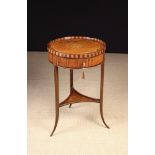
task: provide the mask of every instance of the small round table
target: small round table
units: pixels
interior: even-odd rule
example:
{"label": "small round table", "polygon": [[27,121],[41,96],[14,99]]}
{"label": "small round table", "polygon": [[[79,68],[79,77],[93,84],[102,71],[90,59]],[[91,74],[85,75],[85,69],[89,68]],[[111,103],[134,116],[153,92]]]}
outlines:
{"label": "small round table", "polygon": [[[80,36],[70,36],[72,37],[67,37],[59,38],[49,42],[47,46],[48,54],[48,59],[54,66],[54,70],[55,92],[55,104],[56,112],[55,123],[54,128],[50,136],[52,136],[57,126],[59,117],[59,108],[66,105],[71,105],[69,106],[70,108],[72,104],[82,102],[95,102],[100,103],[100,112],[102,120],[106,127],[109,128],[109,127],[106,123],[103,116],[103,94],[104,72],[104,66],[105,54],[106,46],[105,42],[95,38],[92,38]],[[82,94],[75,89],[73,85],[73,69],[79,69],[92,67],[97,65],[101,65],[101,72],[100,93],[100,97],[99,99],[90,97],[87,96]],[[59,82],[58,67],[70,68],[70,94],[65,100],[60,103],[59,102]]]}

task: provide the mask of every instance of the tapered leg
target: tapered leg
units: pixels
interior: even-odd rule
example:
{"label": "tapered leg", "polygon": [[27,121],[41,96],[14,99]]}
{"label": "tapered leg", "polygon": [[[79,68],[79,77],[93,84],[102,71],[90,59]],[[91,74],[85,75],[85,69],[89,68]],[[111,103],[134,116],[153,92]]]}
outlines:
{"label": "tapered leg", "polygon": [[[72,92],[73,88],[73,69],[70,69],[70,94]],[[71,108],[72,103],[71,105],[70,103],[69,108]]]}
{"label": "tapered leg", "polygon": [[58,67],[54,66],[54,75],[55,89],[55,124],[52,132],[50,136],[52,136],[57,126],[59,118],[59,82],[58,71]]}
{"label": "tapered leg", "polygon": [[106,127],[109,128],[109,127],[106,123],[103,116],[103,92],[104,78],[104,63],[102,63],[101,66],[101,77],[100,90],[100,114],[103,122]]}

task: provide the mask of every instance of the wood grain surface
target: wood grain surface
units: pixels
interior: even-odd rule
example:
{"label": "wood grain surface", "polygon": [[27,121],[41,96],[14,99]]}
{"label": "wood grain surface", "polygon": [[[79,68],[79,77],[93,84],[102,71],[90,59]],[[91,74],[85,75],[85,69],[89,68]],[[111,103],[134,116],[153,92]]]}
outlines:
{"label": "wood grain surface", "polygon": [[72,69],[85,68],[95,66],[101,64],[104,60],[104,56],[106,48],[106,44],[102,41],[98,39],[94,38],[85,37],[79,36],[70,36],[72,37],[67,37],[59,38],[49,42],[47,46],[48,53],[48,57],[49,61],[55,65],[55,66],[59,66],[67,68],[74,68]]}

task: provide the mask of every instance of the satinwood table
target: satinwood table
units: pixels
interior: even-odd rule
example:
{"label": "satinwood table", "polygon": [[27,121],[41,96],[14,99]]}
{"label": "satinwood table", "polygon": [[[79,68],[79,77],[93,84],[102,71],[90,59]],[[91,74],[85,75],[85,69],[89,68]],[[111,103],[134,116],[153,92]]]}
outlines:
{"label": "satinwood table", "polygon": [[[54,128],[51,134],[51,136],[52,136],[57,126],[59,117],[59,108],[63,106],[68,105],[69,105],[70,108],[72,104],[82,102],[96,102],[100,104],[100,114],[103,122],[108,129],[109,127],[106,123],[103,116],[103,94],[104,72],[104,66],[105,54],[106,46],[105,42],[95,38],[92,38],[80,36],[68,36],[70,37],[65,37],[56,39],[49,42],[47,46],[48,54],[48,59],[54,66],[54,70],[55,92],[55,104],[56,112],[55,123]],[[92,67],[97,65],[101,65],[101,72],[100,93],[100,97],[99,99],[90,97],[87,96],[82,94],[75,89],[73,83],[73,70],[75,69],[79,69]],[[70,94],[65,100],[60,103],[59,100],[59,80],[58,67],[69,68],[70,70]]]}

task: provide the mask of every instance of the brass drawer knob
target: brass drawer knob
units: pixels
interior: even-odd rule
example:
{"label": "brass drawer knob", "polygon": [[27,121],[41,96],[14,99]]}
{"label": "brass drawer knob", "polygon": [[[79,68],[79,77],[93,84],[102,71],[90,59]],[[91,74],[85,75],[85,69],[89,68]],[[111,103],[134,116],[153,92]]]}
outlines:
{"label": "brass drawer knob", "polygon": [[84,63],[83,61],[83,67],[87,66],[86,65],[85,61]]}

